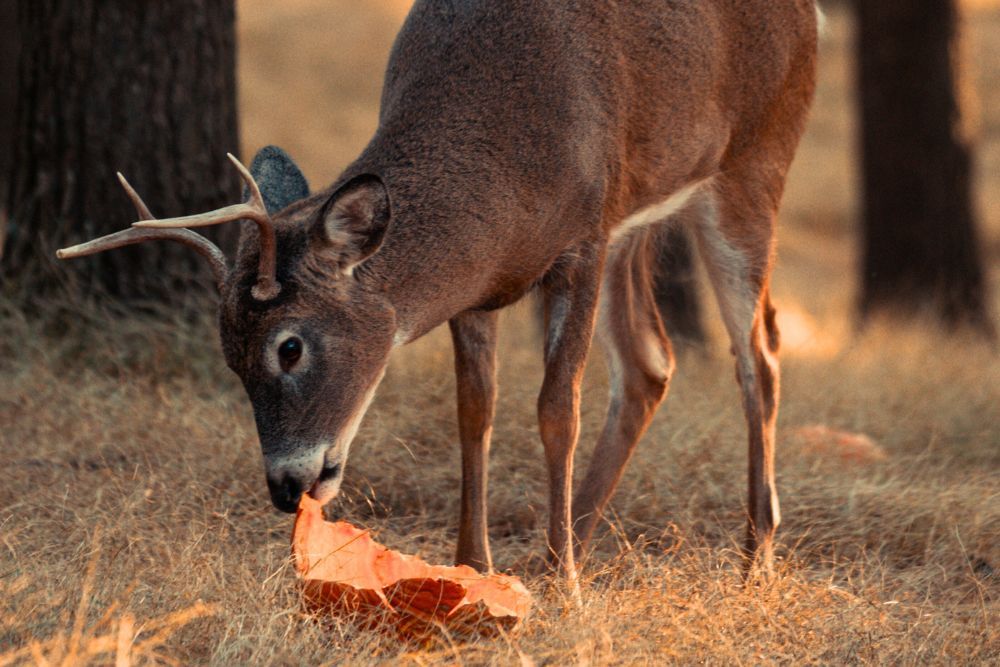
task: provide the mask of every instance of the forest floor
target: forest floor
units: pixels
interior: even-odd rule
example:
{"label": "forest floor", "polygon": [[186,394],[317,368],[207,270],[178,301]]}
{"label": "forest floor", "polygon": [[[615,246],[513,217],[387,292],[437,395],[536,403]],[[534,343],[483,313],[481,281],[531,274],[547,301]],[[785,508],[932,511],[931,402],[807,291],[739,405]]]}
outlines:
{"label": "forest floor", "polygon": [[[852,328],[856,215],[849,20],[834,9],[822,48],[821,88],[810,128],[789,184],[774,286],[784,337],[778,476],[782,507],[778,575],[770,585],[743,588],[736,551],[744,529],[746,452],[739,400],[721,327],[713,317],[710,350],[682,355],[671,392],[625,475],[597,546],[584,570],[581,603],[574,607],[539,576],[525,576],[538,604],[517,632],[496,639],[411,646],[344,621],[319,622],[304,612],[289,560],[290,518],[271,509],[249,403],[222,361],[210,311],[199,321],[112,322],[110,313],[68,302],[45,307],[74,315],[70,331],[58,337],[6,305],[0,313],[0,555],[0,665],[67,658],[106,663],[128,648],[135,659],[186,664],[573,664],[746,663],[998,664],[1000,656],[1000,357],[974,338],[947,337],[927,326],[877,323],[859,335]],[[285,144],[319,186],[361,148],[374,124],[382,66],[406,2],[240,1],[241,73],[245,154],[264,143]],[[456,537],[460,472],[448,336],[439,330],[399,352],[352,448],[343,494],[329,512],[372,529],[384,544],[440,562],[450,561]],[[545,477],[533,405],[541,377],[539,337],[529,304],[503,315],[499,401],[491,467],[491,538],[497,568],[522,575],[544,547]],[[980,98],[980,208],[994,297],[1000,289],[1000,12],[982,7],[971,12],[968,27]],[[585,466],[605,413],[607,376],[597,353],[587,373],[578,468]],[[801,430],[813,424],[868,435],[885,455],[850,459],[810,441]]]}

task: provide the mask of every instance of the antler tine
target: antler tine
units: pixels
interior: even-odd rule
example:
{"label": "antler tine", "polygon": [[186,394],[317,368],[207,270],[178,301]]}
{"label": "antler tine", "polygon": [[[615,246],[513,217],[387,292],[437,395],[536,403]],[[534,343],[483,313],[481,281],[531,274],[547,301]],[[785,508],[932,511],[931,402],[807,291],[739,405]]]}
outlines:
{"label": "antler tine", "polygon": [[281,287],[276,278],[276,261],[277,247],[275,230],[258,185],[249,170],[231,153],[227,153],[227,157],[235,167],[244,181],[250,193],[250,201],[248,206],[258,211],[258,217],[250,217],[258,224],[260,249],[258,275],[258,280],[251,292],[252,296],[259,300],[266,300],[275,297],[280,291]]}
{"label": "antler tine", "polygon": [[237,170],[244,181],[251,195],[251,205],[255,206],[265,215],[267,215],[267,210],[261,193],[259,187],[254,178],[247,168],[243,165],[239,159],[231,153],[227,153],[227,157]]}
{"label": "antler tine", "polygon": [[128,182],[121,172],[116,172],[119,180],[133,204],[141,220],[149,220],[154,218],[145,203],[134,189]]}
{"label": "antler tine", "polygon": [[252,175],[236,157],[227,152],[227,156],[239,172],[250,193],[250,201],[199,214],[165,219],[143,219],[132,224],[134,228],[172,229],[211,226],[248,218],[257,225],[260,239],[260,254],[257,283],[252,290],[252,295],[259,300],[267,300],[279,294],[280,286],[276,279],[276,233],[259,188]]}
{"label": "antler tine", "polygon": [[207,239],[190,230],[149,230],[129,228],[91,241],[58,250],[55,255],[60,259],[71,259],[95,254],[117,248],[153,240],[169,240],[185,244],[206,258],[209,262],[217,286],[221,289],[228,275],[228,269],[225,256],[220,249]]}

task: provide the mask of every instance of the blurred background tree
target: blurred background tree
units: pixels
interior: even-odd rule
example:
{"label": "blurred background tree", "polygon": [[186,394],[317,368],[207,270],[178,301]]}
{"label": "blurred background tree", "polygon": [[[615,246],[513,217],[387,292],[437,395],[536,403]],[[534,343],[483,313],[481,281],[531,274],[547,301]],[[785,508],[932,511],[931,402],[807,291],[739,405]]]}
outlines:
{"label": "blurred background tree", "polygon": [[969,325],[991,336],[995,333],[989,314],[987,288],[977,241],[976,216],[972,199],[973,144],[963,114],[963,65],[961,56],[959,8],[954,0],[857,0],[857,39],[863,186],[861,288],[859,303],[863,319],[877,312],[907,315],[929,312],[949,327]]}
{"label": "blurred background tree", "polygon": [[654,286],[654,294],[664,321],[664,325],[674,345],[699,347],[707,341],[704,327],[693,245],[688,233],[683,227],[674,226],[658,233],[658,258]]}
{"label": "blurred background tree", "polygon": [[11,163],[17,88],[16,86],[19,49],[19,34],[17,28],[17,0],[0,0],[0,253],[2,253],[4,232],[6,225],[6,201],[2,193],[6,193]]}
{"label": "blurred background tree", "polygon": [[[8,219],[1,271],[6,291],[28,303],[62,285],[122,302],[180,300],[196,285],[211,284],[206,264],[190,250],[173,243],[151,243],[56,265],[54,250],[124,228],[136,218],[131,205],[115,178],[115,171],[123,172],[157,216],[180,215],[233,203],[240,194],[239,183],[224,155],[239,150],[236,96],[234,0],[172,0],[168,2],[135,2],[131,0],[20,0],[16,27],[21,37],[13,158],[3,183]],[[232,237],[232,230],[213,231],[218,242],[220,233]]]}

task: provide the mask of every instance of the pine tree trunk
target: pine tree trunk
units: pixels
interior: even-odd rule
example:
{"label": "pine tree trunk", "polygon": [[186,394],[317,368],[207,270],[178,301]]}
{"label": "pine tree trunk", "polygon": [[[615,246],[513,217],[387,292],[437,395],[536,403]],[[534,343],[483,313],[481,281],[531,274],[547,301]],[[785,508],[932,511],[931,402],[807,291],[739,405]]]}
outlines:
{"label": "pine tree trunk", "polygon": [[971,189],[973,146],[964,132],[960,108],[958,16],[955,0],[861,0],[857,1],[861,137],[863,156],[863,255],[860,309],[863,317],[880,311],[908,315],[929,311],[950,327],[969,323],[982,331],[993,332],[988,313],[987,289],[978,252]]}
{"label": "pine tree trunk", "polygon": [[137,216],[114,175],[123,172],[157,216],[183,215],[236,202],[240,192],[238,180],[224,155],[238,150],[236,103],[234,0],[172,0],[168,2],[136,2],[132,0],[20,0],[18,21],[22,40],[14,170],[7,194],[10,220],[2,273],[7,291],[35,297],[69,281],[71,287],[125,301],[147,300],[174,301],[194,287],[203,288],[210,284],[208,266],[188,249],[172,243],[150,243],[59,264],[54,258],[54,250],[127,227]]}
{"label": "pine tree trunk", "polygon": [[705,338],[691,241],[683,228],[673,226],[658,232],[658,265],[654,280],[654,294],[664,321],[665,327],[673,343],[683,345],[698,345],[704,343]]}
{"label": "pine tree trunk", "polygon": [[12,164],[12,155],[16,106],[17,80],[17,68],[20,48],[17,24],[17,0],[0,0],[0,261],[2,261],[3,241],[5,237],[7,215],[4,193],[7,192]]}

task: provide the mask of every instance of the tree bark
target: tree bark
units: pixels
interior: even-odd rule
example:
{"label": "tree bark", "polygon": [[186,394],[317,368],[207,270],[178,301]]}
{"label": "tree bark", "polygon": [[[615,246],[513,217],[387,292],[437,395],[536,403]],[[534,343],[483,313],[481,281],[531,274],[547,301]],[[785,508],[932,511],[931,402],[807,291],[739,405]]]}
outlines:
{"label": "tree bark", "polygon": [[0,0],[0,260],[2,260],[2,252],[6,226],[6,202],[3,193],[7,192],[12,164],[12,159],[17,86],[17,69],[20,48],[17,24],[17,0]]}
{"label": "tree bark", "polygon": [[[180,215],[234,203],[240,195],[239,183],[224,155],[238,150],[236,99],[234,0],[172,0],[168,2],[136,2],[132,0],[20,0],[18,21],[22,40],[14,169],[7,193],[10,220],[2,270],[4,282],[19,294],[36,296],[62,285],[124,301],[153,300],[173,302],[196,286],[200,289],[210,284],[210,275],[203,261],[184,247],[165,242],[144,244],[70,262],[55,262],[54,250],[127,227],[137,216],[114,175],[121,170],[158,217]],[[232,238],[233,231],[212,232]]]}
{"label": "tree bark", "polygon": [[974,210],[971,197],[973,146],[963,126],[960,89],[959,18],[955,0],[858,0],[858,79],[861,107],[861,145],[863,156],[863,251],[860,310],[863,319],[877,311],[908,315],[929,312],[950,327],[968,324],[992,335],[993,330],[988,311],[987,288],[978,251]]}

